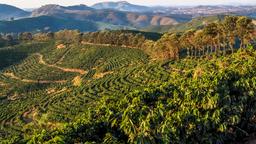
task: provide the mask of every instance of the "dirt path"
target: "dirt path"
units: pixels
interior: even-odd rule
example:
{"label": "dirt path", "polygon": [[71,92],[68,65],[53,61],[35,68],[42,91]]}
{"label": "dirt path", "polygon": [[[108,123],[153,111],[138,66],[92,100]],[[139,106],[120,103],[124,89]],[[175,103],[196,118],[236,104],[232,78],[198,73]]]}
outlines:
{"label": "dirt path", "polygon": [[87,72],[87,71],[80,69],[78,69],[64,68],[56,65],[48,64],[43,60],[43,55],[39,53],[37,53],[35,54],[39,56],[39,63],[40,63],[49,67],[53,67],[61,70],[65,72],[69,72],[78,73],[82,75],[86,74]]}
{"label": "dirt path", "polygon": [[59,80],[55,81],[47,80],[38,80],[24,79],[14,75],[13,73],[4,73],[2,74],[13,79],[19,80],[23,82],[30,83],[38,83],[42,84],[57,83],[65,83],[68,81],[66,80]]}
{"label": "dirt path", "polygon": [[6,83],[0,81],[0,86],[6,86]]}
{"label": "dirt path", "polygon": [[61,63],[64,59],[68,53],[69,53],[72,48],[71,48],[67,50],[62,56],[55,64],[61,64]]}

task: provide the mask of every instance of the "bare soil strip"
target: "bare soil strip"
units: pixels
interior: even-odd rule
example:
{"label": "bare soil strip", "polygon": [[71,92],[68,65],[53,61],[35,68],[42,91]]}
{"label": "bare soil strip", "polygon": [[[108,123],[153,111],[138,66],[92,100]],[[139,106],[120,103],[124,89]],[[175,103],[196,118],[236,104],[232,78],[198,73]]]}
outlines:
{"label": "bare soil strip", "polygon": [[82,75],[86,74],[87,72],[87,71],[80,69],[66,68],[61,67],[56,65],[48,64],[43,60],[43,55],[39,53],[37,53],[35,54],[39,56],[39,63],[40,63],[49,67],[53,67],[61,70],[65,72],[69,72],[78,73]]}
{"label": "bare soil strip", "polygon": [[5,83],[0,81],[0,86],[6,86],[8,84]]}
{"label": "bare soil strip", "polygon": [[24,79],[14,75],[13,73],[3,73],[4,75],[10,77],[10,78],[18,80],[23,82],[30,83],[38,83],[42,84],[57,83],[65,83],[68,81],[66,80],[59,80],[55,81],[49,80],[38,80]]}

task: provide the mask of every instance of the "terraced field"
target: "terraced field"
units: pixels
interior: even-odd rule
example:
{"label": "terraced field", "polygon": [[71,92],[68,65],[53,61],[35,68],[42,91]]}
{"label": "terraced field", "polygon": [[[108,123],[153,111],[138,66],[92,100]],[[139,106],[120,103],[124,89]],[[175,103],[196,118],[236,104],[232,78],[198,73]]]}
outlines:
{"label": "terraced field", "polygon": [[[223,142],[230,139],[221,139],[226,135],[235,135],[235,131],[244,136],[244,130],[241,134],[242,122],[238,117],[248,118],[248,127],[243,128],[248,131],[254,126],[255,104],[249,102],[255,100],[255,90],[256,86],[255,71],[255,57],[256,53],[253,47],[241,50],[234,54],[217,58],[213,56],[198,58],[187,58],[174,61],[164,61],[160,62],[151,60],[142,50],[119,47],[83,45],[66,45],[61,49],[56,46],[54,42],[46,42],[44,43],[26,43],[0,50],[0,56],[6,55],[8,57],[0,57],[0,60],[8,62],[0,67],[0,143],[36,143],[51,140],[52,143],[78,143],[86,141],[100,143],[105,140],[114,143],[119,143],[123,141],[134,141],[147,140],[149,134],[153,137],[150,141],[169,142],[169,133],[176,136],[175,142],[181,142],[184,136],[188,136],[184,143],[195,135],[203,139],[194,140],[208,142],[206,138],[213,137]],[[248,116],[242,111],[245,109],[253,114]],[[13,56],[16,51],[20,52],[19,58]],[[204,134],[213,132],[217,137]],[[241,129],[227,129],[235,126]],[[178,124],[181,129],[175,129]],[[243,91],[238,94],[238,90]],[[203,128],[199,129],[195,126]]]}
{"label": "terraced field", "polygon": [[15,135],[19,135],[27,131],[26,127],[33,125],[39,125],[45,122],[47,127],[53,127],[58,123],[70,121],[83,112],[87,105],[99,98],[105,96],[120,93],[129,93],[131,89],[140,87],[150,81],[159,81],[167,79],[169,74],[164,68],[162,64],[147,65],[148,61],[148,56],[139,50],[126,48],[100,46],[94,47],[91,45],[70,45],[62,49],[57,49],[53,42],[38,44],[24,44],[10,48],[3,48],[0,52],[0,54],[8,52],[17,51],[21,49],[24,51],[24,56],[11,65],[2,68],[0,74],[0,97],[1,103],[0,107],[1,111],[0,122],[1,120],[0,133],[1,139],[11,138]]}

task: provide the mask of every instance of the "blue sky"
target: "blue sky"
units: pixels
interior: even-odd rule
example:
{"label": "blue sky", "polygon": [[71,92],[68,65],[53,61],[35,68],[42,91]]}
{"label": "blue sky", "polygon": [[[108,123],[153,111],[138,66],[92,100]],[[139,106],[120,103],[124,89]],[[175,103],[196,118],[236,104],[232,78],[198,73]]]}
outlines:
{"label": "blue sky", "polygon": [[[229,4],[236,4],[234,5],[241,4],[245,4],[243,5],[250,4],[255,4],[256,6],[256,0],[126,0],[129,2],[134,4],[147,5],[151,6],[154,5],[170,6],[181,5],[206,5]],[[16,6],[22,8],[29,8],[40,7],[41,5],[50,4],[56,4],[65,5],[63,6],[71,5],[82,4],[91,5],[98,2],[108,1],[106,0],[0,0],[0,3],[8,4]],[[111,0],[114,1],[118,1],[116,0]]]}

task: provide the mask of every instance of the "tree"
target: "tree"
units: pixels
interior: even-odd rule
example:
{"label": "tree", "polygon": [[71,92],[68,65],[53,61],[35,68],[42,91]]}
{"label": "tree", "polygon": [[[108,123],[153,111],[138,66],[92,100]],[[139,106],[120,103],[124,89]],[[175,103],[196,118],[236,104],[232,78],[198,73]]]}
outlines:
{"label": "tree", "polygon": [[205,55],[205,46],[206,44],[204,32],[202,30],[198,30],[195,34],[194,40],[194,44],[199,53],[199,56],[204,55]]}
{"label": "tree", "polygon": [[155,56],[159,59],[164,59],[162,60],[169,59],[179,59],[179,54],[180,44],[179,39],[180,35],[176,33],[172,34],[164,34],[156,43],[154,47],[156,55],[155,53]]}
{"label": "tree", "polygon": [[145,40],[141,47],[151,58],[155,58],[154,54],[156,54],[155,51],[154,46],[155,48],[154,44],[155,46],[155,42],[151,40]]}
{"label": "tree", "polygon": [[0,47],[4,46],[5,45],[5,41],[2,35],[0,33]]}
{"label": "tree", "polygon": [[224,30],[226,33],[226,35],[229,41],[229,47],[230,47],[233,54],[234,48],[236,35],[237,31],[236,32],[237,25],[236,27],[237,21],[238,18],[234,16],[226,16],[223,22]]}
{"label": "tree", "polygon": [[254,30],[254,26],[252,22],[252,19],[250,19],[244,16],[237,18],[236,26],[238,27],[236,27],[238,36],[240,40],[240,48],[245,48],[246,45],[250,43],[250,41],[252,38],[252,34]]}
{"label": "tree", "polygon": [[6,38],[7,44],[8,45],[12,45],[14,43],[14,39],[12,35],[11,34],[7,34],[5,40]]}
{"label": "tree", "polygon": [[22,32],[24,33],[20,33],[18,37],[19,37],[19,40],[24,41],[29,41],[33,39],[33,37],[31,33],[29,32]]}
{"label": "tree", "polygon": [[180,46],[186,49],[187,51],[187,56],[191,56],[194,54],[192,53],[194,48],[193,43],[193,39],[195,32],[195,30],[189,30],[185,32],[185,34],[184,32],[180,38]]}
{"label": "tree", "polygon": [[175,33],[171,35],[169,39],[170,39],[170,47],[169,52],[170,50],[173,55],[170,56],[175,59],[179,59],[180,44],[180,39],[179,39],[181,35],[177,33]]}
{"label": "tree", "polygon": [[82,38],[82,33],[79,32],[81,31],[75,30],[61,30],[63,31],[59,31],[54,34],[54,37],[55,39],[60,41],[64,43],[64,42],[67,43],[72,43],[77,42],[77,43],[81,42]]}
{"label": "tree", "polygon": [[54,39],[54,33],[53,32],[49,32],[45,34],[47,35],[46,36],[50,39]]}
{"label": "tree", "polygon": [[203,32],[206,37],[209,41],[210,42],[211,52],[215,51],[214,50],[214,48],[216,52],[217,50],[216,51],[218,39],[219,32],[217,23],[211,23],[204,27]]}

